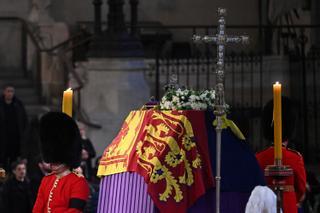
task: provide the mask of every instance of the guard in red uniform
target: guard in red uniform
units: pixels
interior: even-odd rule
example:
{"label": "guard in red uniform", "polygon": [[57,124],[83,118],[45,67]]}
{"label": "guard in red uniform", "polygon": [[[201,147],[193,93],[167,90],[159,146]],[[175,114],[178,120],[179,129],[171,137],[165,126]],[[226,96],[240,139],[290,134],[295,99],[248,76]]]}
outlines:
{"label": "guard in red uniform", "polygon": [[[294,175],[291,177],[285,179],[283,183],[284,184],[283,201],[283,213],[298,213],[298,206],[303,202],[304,196],[306,189],[306,176],[303,158],[301,154],[294,150],[287,148],[287,145],[295,126],[295,116],[293,108],[291,103],[288,98],[282,97],[282,136],[284,141],[282,149],[283,155],[282,164],[290,166],[293,170]],[[264,135],[269,142],[273,142],[273,106],[273,101],[268,102],[263,111],[263,123]],[[263,170],[269,165],[274,165],[274,149],[273,144],[272,146],[256,154],[256,157],[260,165]],[[267,177],[266,181],[268,185],[271,189],[274,189],[274,182],[271,177]]]}
{"label": "guard in red uniform", "polygon": [[33,209],[33,213],[78,213],[83,212],[89,195],[89,187],[84,177],[73,172],[73,169],[79,167],[81,156],[81,145],[79,129],[71,117],[63,113],[55,112],[51,112],[43,116],[40,122],[40,136],[42,153],[45,161],[46,162],[50,163],[52,171],[50,175],[44,177],[39,188],[36,202]]}

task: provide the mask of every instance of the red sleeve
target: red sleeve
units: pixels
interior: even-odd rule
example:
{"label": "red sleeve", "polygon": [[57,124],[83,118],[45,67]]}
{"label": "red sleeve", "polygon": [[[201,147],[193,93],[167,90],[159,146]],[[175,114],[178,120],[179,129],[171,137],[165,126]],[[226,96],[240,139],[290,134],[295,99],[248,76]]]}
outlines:
{"label": "red sleeve", "polygon": [[89,187],[85,178],[79,178],[72,187],[71,196],[70,194],[69,209],[65,212],[68,213],[79,213],[83,211],[89,196]]}
{"label": "red sleeve", "polygon": [[304,163],[302,156],[299,156],[299,157],[296,163],[295,164],[294,174],[295,178],[295,187],[297,202],[301,202],[304,196],[306,189],[306,174],[305,170]]}
{"label": "red sleeve", "polygon": [[87,200],[89,196],[89,187],[87,182],[86,179],[81,177],[74,185],[71,192],[71,198],[78,198],[87,201]]}
{"label": "red sleeve", "polygon": [[40,185],[38,192],[36,201],[32,212],[35,213],[43,213],[45,210],[45,203],[44,196],[43,191],[44,193],[44,187],[46,186],[44,179],[45,178],[43,178]]}

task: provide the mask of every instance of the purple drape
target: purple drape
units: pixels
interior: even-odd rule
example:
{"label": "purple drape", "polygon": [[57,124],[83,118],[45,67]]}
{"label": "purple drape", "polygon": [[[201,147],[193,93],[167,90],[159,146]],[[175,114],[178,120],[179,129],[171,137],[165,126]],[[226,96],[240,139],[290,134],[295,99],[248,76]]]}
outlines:
{"label": "purple drape", "polygon": [[[147,185],[142,177],[136,173],[125,172],[123,173],[107,176],[101,179],[98,209],[97,213],[158,213],[159,211],[155,207],[153,202],[147,192]],[[221,192],[221,212],[226,213],[244,213],[246,203],[247,203],[250,193],[233,192]],[[188,211],[188,213],[215,213],[215,193],[214,189],[211,189],[194,204]]]}
{"label": "purple drape", "polygon": [[144,181],[142,177],[136,173],[125,172],[123,173],[107,176],[102,179],[100,185],[100,189],[98,207],[97,213],[154,213],[154,205],[150,197],[147,192],[147,186]]}
{"label": "purple drape", "polygon": [[[221,192],[220,209],[221,213],[244,213],[245,211],[246,203],[247,203],[250,196],[250,193],[240,192]],[[197,212],[206,213],[214,213],[215,211],[215,189],[210,189],[206,194],[200,198],[198,200],[188,211],[188,213],[199,213]]]}

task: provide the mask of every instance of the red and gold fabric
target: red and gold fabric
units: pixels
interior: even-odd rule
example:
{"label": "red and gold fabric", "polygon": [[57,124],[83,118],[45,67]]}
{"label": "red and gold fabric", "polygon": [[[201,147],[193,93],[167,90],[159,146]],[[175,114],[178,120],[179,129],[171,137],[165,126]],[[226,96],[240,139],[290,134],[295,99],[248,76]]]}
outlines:
{"label": "red and gold fabric", "polygon": [[136,172],[144,177],[145,181],[148,185],[148,192],[158,209],[162,212],[185,212],[201,195],[205,194],[206,190],[214,186],[208,150],[207,136],[205,122],[205,113],[198,111],[170,111],[143,110],[139,111],[132,111],[125,121],[118,135],[106,149],[100,162],[98,172],[98,176],[105,176],[129,171]]}

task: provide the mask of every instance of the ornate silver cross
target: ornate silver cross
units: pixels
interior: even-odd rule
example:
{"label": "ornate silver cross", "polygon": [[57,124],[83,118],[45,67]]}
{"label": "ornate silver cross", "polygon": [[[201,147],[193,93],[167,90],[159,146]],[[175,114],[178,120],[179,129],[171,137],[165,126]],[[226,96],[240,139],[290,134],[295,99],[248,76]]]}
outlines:
{"label": "ornate silver cross", "polygon": [[217,121],[216,132],[216,194],[216,213],[220,213],[220,197],[221,165],[221,138],[222,128],[223,124],[222,117],[226,112],[225,101],[224,89],[225,67],[225,48],[226,44],[231,43],[241,43],[246,44],[249,40],[249,36],[230,36],[226,35],[226,23],[225,19],[226,13],[226,9],[222,8],[218,8],[218,23],[217,34],[214,36],[204,36],[194,35],[192,39],[196,42],[213,43],[217,44],[217,52],[216,75],[216,84],[215,89],[216,93],[215,102],[215,113]]}
{"label": "ornate silver cross", "polygon": [[[226,44],[231,43],[241,43],[245,44],[249,42],[249,37],[247,36],[230,36],[226,35],[226,23],[225,19],[226,13],[226,9],[222,8],[218,8],[218,18],[219,18],[218,22],[219,24],[217,30],[217,34],[214,36],[208,36],[208,35],[201,37],[203,36],[195,35],[193,36],[193,40],[196,42],[213,43],[217,44],[217,48],[216,79],[216,95],[217,93],[216,102],[216,106],[222,106],[222,108],[225,104],[224,95],[224,85],[225,53],[225,48]],[[224,114],[224,112],[220,112],[221,108],[217,109],[220,113],[218,114]]]}

